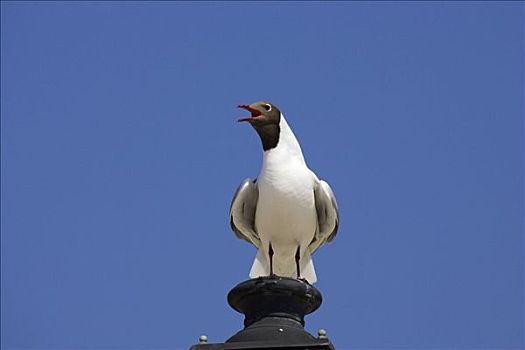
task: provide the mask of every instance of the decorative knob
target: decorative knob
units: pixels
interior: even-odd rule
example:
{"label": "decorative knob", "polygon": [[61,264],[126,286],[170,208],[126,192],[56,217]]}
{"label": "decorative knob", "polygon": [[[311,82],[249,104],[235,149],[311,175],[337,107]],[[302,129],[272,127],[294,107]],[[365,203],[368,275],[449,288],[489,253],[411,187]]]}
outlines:
{"label": "decorative knob", "polygon": [[327,335],[326,330],[322,329],[319,329],[318,332],[318,338],[321,339],[326,339],[327,337]]}

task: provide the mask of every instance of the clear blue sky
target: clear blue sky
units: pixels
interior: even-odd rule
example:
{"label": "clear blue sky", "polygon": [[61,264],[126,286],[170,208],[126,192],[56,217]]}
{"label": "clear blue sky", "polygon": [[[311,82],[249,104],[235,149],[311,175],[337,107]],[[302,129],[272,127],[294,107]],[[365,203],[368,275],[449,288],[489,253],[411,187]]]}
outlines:
{"label": "clear blue sky", "polygon": [[237,240],[229,229],[228,210],[233,193],[242,178],[258,176],[262,152],[257,135],[249,126],[234,121],[245,114],[234,106],[264,99],[279,105],[301,142],[309,166],[332,185],[340,205],[342,222],[337,239],[314,256],[324,301],[320,310],[306,320],[309,331],[326,328],[337,348],[524,348],[523,132],[524,58],[524,3],[319,3],[285,3],[1,2],[2,221],[2,346],[7,349],[38,348],[188,348],[204,332],[213,343],[223,341],[241,327],[242,317],[229,308],[224,297],[235,284],[246,279],[255,251],[247,243]]}

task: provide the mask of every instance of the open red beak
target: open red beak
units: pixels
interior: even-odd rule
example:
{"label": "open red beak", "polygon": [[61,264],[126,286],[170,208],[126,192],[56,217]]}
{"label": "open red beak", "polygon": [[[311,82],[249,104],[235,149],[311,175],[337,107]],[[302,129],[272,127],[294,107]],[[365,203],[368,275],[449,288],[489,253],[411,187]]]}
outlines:
{"label": "open red beak", "polygon": [[238,122],[244,122],[248,121],[248,122],[261,115],[263,114],[260,111],[253,108],[248,105],[239,105],[238,108],[241,108],[246,110],[250,112],[251,113],[251,117],[238,119]]}

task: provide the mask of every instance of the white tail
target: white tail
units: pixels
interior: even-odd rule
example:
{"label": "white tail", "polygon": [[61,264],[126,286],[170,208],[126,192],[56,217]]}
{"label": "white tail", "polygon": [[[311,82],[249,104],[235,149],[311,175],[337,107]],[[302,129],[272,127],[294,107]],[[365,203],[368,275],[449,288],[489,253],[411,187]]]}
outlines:
{"label": "white tail", "polygon": [[[250,278],[254,278],[268,276],[270,275],[270,269],[269,262],[266,256],[261,249],[259,249],[252,265],[249,275]],[[300,264],[300,277],[305,279],[311,284],[317,282],[316,274],[311,255],[308,248],[301,259]],[[296,277],[294,269],[294,274],[289,276],[281,276],[284,277]]]}
{"label": "white tail", "polygon": [[310,252],[307,248],[300,262],[300,272],[301,276],[300,277],[305,279],[311,284],[317,282],[317,279],[315,270],[312,258]]}
{"label": "white tail", "polygon": [[265,254],[263,253],[262,249],[259,249],[256,256],[251,269],[249,275],[250,278],[254,278],[268,276],[270,275],[270,269],[269,262],[266,258]]}

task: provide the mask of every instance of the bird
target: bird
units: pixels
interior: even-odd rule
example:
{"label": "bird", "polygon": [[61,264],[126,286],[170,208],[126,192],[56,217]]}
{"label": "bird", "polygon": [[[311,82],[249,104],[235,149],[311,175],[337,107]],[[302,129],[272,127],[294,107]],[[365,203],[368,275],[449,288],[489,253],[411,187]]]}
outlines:
{"label": "bird", "polygon": [[250,116],[237,121],[249,123],[255,130],[260,138],[263,150],[262,166],[259,175],[253,181],[250,177],[242,181],[234,195],[230,209],[230,223],[233,231],[237,237],[254,245],[258,250],[249,274],[252,279],[266,276],[295,278],[312,284],[318,281],[311,255],[326,242],[331,242],[336,236],[339,225],[339,211],[335,195],[327,182],[320,180],[314,172],[308,168],[299,143],[281,111],[271,102],[260,101],[247,105],[237,106],[250,112]]}

